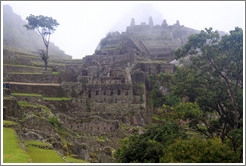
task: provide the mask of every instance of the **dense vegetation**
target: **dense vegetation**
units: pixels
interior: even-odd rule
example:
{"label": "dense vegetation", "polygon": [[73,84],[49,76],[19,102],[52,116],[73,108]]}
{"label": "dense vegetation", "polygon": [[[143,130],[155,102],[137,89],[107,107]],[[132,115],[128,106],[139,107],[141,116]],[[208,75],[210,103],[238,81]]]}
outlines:
{"label": "dense vegetation", "polygon": [[[173,74],[163,74],[156,76],[151,76],[152,87],[151,96],[151,101],[154,114],[159,116],[154,118],[154,123],[142,134],[136,134],[122,140],[120,148],[116,151],[115,156],[117,162],[182,162],[186,163],[195,162],[209,163],[226,162],[243,162],[243,144],[243,32],[240,28],[230,31],[230,34],[220,37],[219,33],[211,28],[191,36],[186,44],[175,52],[177,58],[180,62],[188,56],[189,62],[178,67],[177,71]],[[160,86],[168,87],[169,94],[164,96],[159,89]]]}

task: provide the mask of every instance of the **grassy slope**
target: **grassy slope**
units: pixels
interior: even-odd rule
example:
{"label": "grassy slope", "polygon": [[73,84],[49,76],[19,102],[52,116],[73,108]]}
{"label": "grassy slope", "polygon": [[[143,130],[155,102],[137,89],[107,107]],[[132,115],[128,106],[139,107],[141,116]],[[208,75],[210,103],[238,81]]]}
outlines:
{"label": "grassy slope", "polygon": [[3,131],[3,162],[6,163],[26,163],[30,162],[30,157],[21,147],[18,142],[18,139],[15,130],[14,130],[10,128],[5,128],[4,126]]}
{"label": "grassy slope", "polygon": [[66,162],[61,158],[63,157],[59,156],[57,152],[52,150],[38,148],[34,146],[30,145],[27,145],[26,147],[27,151],[31,158],[33,163],[62,163]]}

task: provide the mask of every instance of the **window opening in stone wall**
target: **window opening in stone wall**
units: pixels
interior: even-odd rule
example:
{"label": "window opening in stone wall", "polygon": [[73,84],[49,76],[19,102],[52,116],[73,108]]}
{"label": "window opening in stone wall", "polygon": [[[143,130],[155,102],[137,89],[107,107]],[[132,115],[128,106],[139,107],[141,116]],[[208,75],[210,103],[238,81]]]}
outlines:
{"label": "window opening in stone wall", "polygon": [[112,89],[110,95],[112,96],[113,95],[113,91]]}
{"label": "window opening in stone wall", "polygon": [[88,97],[91,98],[91,90],[89,90],[88,93]]}
{"label": "window opening in stone wall", "polygon": [[128,95],[130,93],[127,91],[126,90],[125,95]]}
{"label": "window opening in stone wall", "polygon": [[99,95],[99,90],[96,90],[96,95]]}

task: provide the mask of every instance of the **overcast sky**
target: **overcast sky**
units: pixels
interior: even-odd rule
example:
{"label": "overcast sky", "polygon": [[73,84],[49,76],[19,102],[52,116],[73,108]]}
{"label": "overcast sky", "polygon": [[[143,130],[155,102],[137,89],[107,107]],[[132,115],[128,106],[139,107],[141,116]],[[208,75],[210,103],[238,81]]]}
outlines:
{"label": "overcast sky", "polygon": [[68,54],[73,56],[73,59],[80,59],[86,55],[90,55],[93,54],[101,39],[110,31],[124,31],[130,23],[130,19],[134,17],[136,21],[136,24],[147,21],[149,16],[153,16],[154,24],[161,24],[161,20],[165,19],[170,26],[179,20],[180,24],[193,29],[201,30],[208,27],[212,27],[217,30],[228,32],[238,26],[245,30],[245,1],[214,1],[168,1],[143,1],[145,2],[137,1],[69,1],[18,1],[2,1],[3,6],[5,4],[12,6],[14,12],[19,15],[24,19],[31,14],[36,15],[42,15],[52,17],[57,20],[60,25],[58,26],[56,31],[51,36],[51,41],[54,43]]}

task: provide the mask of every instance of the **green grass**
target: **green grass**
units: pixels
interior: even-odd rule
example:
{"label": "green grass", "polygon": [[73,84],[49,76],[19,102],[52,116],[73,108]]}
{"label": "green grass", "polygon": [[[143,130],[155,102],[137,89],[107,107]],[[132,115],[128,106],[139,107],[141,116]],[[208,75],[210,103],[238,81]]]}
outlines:
{"label": "green grass", "polygon": [[59,156],[57,152],[52,150],[38,148],[34,146],[30,145],[27,145],[26,147],[27,151],[31,158],[33,163],[62,163],[66,162],[61,158],[63,157]]}
{"label": "green grass", "polygon": [[57,75],[61,72],[52,72],[53,75]]}
{"label": "green grass", "polygon": [[45,106],[41,105],[36,105],[23,101],[18,101],[18,104],[23,107],[27,107],[38,108],[43,108],[46,113],[50,114],[51,113],[49,109]]}
{"label": "green grass", "polygon": [[62,101],[67,100],[65,101],[72,100],[72,98],[62,97],[57,98],[59,97],[43,97],[43,100],[51,100],[58,101]]}
{"label": "green grass", "polygon": [[53,65],[64,66],[66,64],[58,63],[49,63],[49,65]]}
{"label": "green grass", "polygon": [[167,61],[140,61],[140,63],[167,63]]}
{"label": "green grass", "polygon": [[27,96],[38,97],[42,97],[42,95],[38,94],[22,93],[11,93],[11,95],[16,96]]}
{"label": "green grass", "polygon": [[3,163],[26,163],[30,162],[30,157],[21,147],[18,142],[18,139],[15,130],[9,128],[5,128],[4,126],[3,131]]}
{"label": "green grass", "polygon": [[88,162],[83,160],[74,158],[72,157],[66,156],[65,160],[69,163],[88,163]]}
{"label": "green grass", "polygon": [[34,55],[33,56],[24,54],[16,54],[16,56],[24,57],[29,58],[37,59],[41,59],[41,57]]}
{"label": "green grass", "polygon": [[24,65],[19,65],[7,64],[3,64],[3,66],[7,66],[18,67],[28,68],[32,68],[43,69],[43,67],[30,66]]}
{"label": "green grass", "polygon": [[3,120],[3,126],[8,125],[8,126],[12,125],[14,125],[12,126],[17,125],[17,123],[12,121]]}
{"label": "green grass", "polygon": [[30,145],[43,146],[48,147],[52,147],[49,143],[45,143],[38,141],[25,141],[26,146]]}

